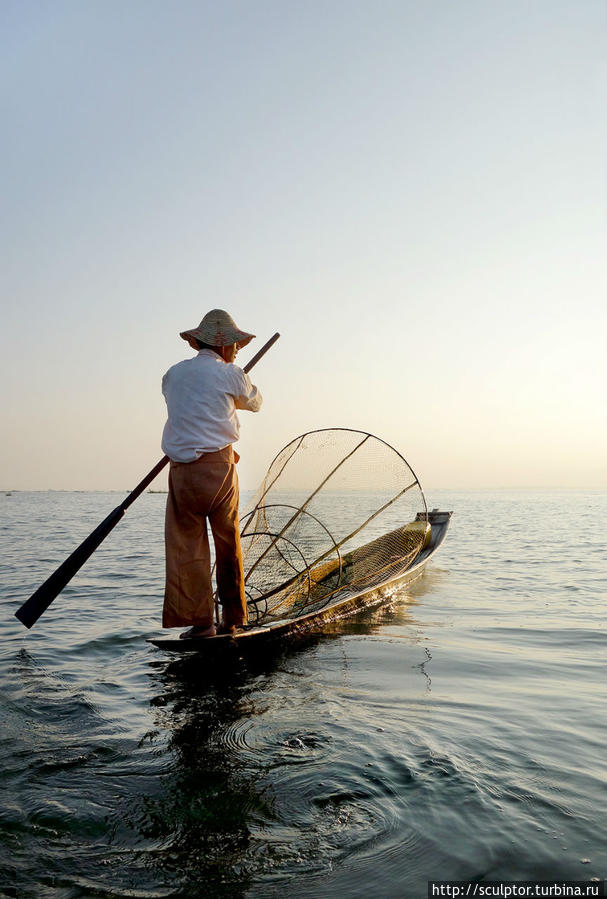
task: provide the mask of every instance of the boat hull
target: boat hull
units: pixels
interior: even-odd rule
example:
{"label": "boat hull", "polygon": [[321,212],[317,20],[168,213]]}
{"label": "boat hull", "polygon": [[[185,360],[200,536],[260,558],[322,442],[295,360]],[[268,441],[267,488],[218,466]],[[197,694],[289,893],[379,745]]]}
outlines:
{"label": "boat hull", "polygon": [[214,637],[182,639],[170,637],[148,639],[149,643],[162,650],[174,653],[196,652],[210,655],[235,647],[244,652],[248,649],[256,649],[267,644],[320,630],[326,623],[340,620],[385,601],[387,588],[409,585],[423,574],[427,564],[434,556],[445,538],[452,513],[434,510],[427,515],[432,527],[431,539],[416,557],[409,568],[382,584],[336,602],[323,609],[295,618],[272,622],[263,626],[248,628],[234,635],[218,635]]}

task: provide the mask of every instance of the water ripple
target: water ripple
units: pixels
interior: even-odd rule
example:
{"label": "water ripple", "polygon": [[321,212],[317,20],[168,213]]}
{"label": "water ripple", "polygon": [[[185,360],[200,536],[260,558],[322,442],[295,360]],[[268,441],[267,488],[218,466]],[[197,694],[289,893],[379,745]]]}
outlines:
{"label": "water ripple", "polygon": [[[26,633],[11,613],[81,538],[116,505],[116,497],[100,494],[15,495],[5,498],[0,554],[3,618],[0,753],[4,800],[0,812],[0,887],[7,895],[61,899],[116,897],[280,896],[310,897],[424,895],[428,878],[575,879],[606,876],[607,832],[598,798],[606,785],[603,726],[605,547],[597,522],[606,518],[607,494],[507,494],[498,492],[445,495],[433,503],[457,509],[446,546],[425,577],[377,609],[333,626],[328,634],[247,662],[232,654],[223,665],[198,658],[168,659],[148,647],[144,637],[157,633],[163,585],[162,496],[146,495],[30,633]],[[45,541],[35,538],[45,521]]]}

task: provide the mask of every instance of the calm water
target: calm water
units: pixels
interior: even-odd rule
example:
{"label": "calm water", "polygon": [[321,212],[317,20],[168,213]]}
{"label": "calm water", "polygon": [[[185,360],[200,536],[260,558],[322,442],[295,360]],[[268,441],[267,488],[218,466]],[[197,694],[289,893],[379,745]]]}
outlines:
{"label": "calm water", "polygon": [[447,541],[421,581],[392,595],[384,607],[279,656],[226,668],[204,666],[197,658],[170,659],[144,641],[159,632],[163,569],[162,522],[165,496],[145,495],[30,633],[13,618],[14,610],[121,499],[120,494],[18,493],[1,497],[1,727],[0,895],[24,897],[320,897],[425,897],[427,879],[589,879],[607,877],[605,713],[605,633],[607,493],[445,493],[428,493],[428,505],[455,510]]}

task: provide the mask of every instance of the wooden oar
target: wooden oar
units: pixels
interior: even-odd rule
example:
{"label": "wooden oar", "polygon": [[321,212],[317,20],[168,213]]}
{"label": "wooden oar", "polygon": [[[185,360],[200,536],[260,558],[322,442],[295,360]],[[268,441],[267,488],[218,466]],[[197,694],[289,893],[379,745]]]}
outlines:
{"label": "wooden oar", "polygon": [[[169,458],[165,455],[118,507],[117,506],[59,567],[14,614],[29,629],[33,625],[119,522],[127,509],[143,492],[169,462]],[[280,335],[276,333],[259,351],[243,369],[248,373],[278,339]]]}

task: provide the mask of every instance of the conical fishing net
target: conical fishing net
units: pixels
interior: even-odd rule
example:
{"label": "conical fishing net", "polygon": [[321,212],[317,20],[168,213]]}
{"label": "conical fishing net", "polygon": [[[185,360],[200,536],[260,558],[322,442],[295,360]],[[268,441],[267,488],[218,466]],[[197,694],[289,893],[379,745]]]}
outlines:
{"label": "conical fishing net", "polygon": [[250,624],[265,624],[313,613],[388,583],[409,568],[427,539],[429,526],[425,500],[418,480],[405,459],[389,445],[371,434],[345,429],[311,431],[293,440],[276,456],[248,509],[241,515],[241,537]]}

